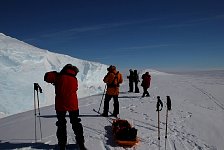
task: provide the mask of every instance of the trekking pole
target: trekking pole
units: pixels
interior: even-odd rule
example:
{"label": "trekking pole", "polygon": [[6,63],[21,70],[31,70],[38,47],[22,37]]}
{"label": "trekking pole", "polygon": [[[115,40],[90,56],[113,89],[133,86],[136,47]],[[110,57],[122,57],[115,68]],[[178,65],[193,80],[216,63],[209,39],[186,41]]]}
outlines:
{"label": "trekking pole", "polygon": [[[42,128],[40,116],[40,111],[39,98],[38,92],[37,90],[37,95],[38,105],[39,119],[40,129],[41,137],[41,141],[42,139]],[[39,85],[38,83],[38,88],[40,93],[42,93],[42,90],[40,86]]]}
{"label": "trekking pole", "polygon": [[106,83],[105,85],[104,92],[103,93],[100,105],[98,111],[99,114],[100,110],[102,104],[103,98],[105,94],[106,88]]}
{"label": "trekking pole", "polygon": [[42,93],[42,90],[38,83],[34,83],[34,89],[37,93],[37,98],[38,106],[39,120],[40,131],[41,141],[42,139],[42,130],[41,125],[40,112],[39,101],[39,97],[38,92]]}
{"label": "trekking pole", "polygon": [[167,129],[168,115],[168,111],[172,110],[171,109],[171,101],[170,96],[167,96],[167,105],[166,118],[166,123],[165,136],[165,150],[166,150],[166,146],[167,144],[166,145],[167,141]]}
{"label": "trekking pole", "polygon": [[[159,150],[160,150],[160,116],[159,112],[162,110],[163,106],[163,104],[160,98],[160,96],[157,96],[157,102],[156,109],[157,107],[156,111],[158,111],[158,146]],[[161,109],[160,107],[161,105]]]}
{"label": "trekking pole", "polygon": [[35,119],[34,117],[35,121],[35,127],[34,125],[35,129],[35,144],[37,141],[36,128],[36,105],[35,92],[35,83],[34,85],[34,115]]}

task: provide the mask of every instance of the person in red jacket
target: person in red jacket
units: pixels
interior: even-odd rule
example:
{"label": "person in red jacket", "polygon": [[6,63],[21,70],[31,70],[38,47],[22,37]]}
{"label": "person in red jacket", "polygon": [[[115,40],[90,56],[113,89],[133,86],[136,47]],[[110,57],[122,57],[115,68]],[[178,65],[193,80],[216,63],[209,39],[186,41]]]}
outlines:
{"label": "person in red jacket", "polygon": [[142,75],[142,81],[141,85],[143,88],[143,93],[142,97],[145,97],[145,94],[148,98],[150,96],[148,91],[147,91],[150,86],[151,80],[151,75],[149,75],[149,72],[146,72],[146,73]]}
{"label": "person in red jacket", "polygon": [[81,119],[77,116],[79,116],[78,97],[77,99],[78,82],[76,76],[79,71],[77,67],[67,63],[59,73],[55,71],[45,73],[44,79],[46,82],[51,83],[55,86],[55,108],[57,116],[58,121],[56,123],[57,129],[57,133],[56,133],[58,140],[58,144],[60,148],[60,150],[64,150],[66,148],[67,140],[67,135],[66,124],[67,122],[65,116],[66,118],[66,112],[70,113],[69,114],[70,122],[72,124],[72,128],[76,136],[76,141],[79,146],[81,150],[85,150],[86,149],[84,145],[83,127],[81,123]]}

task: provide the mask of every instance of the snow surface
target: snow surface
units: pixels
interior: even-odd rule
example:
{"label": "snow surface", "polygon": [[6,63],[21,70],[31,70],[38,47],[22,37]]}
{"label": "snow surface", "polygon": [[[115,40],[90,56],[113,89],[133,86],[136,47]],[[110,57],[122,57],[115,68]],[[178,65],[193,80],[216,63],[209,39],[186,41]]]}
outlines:
{"label": "snow surface", "polygon": [[[121,92],[119,96],[120,108],[120,118],[129,120],[138,131],[138,135],[140,139],[140,143],[134,148],[138,150],[158,150],[157,113],[156,108],[157,96],[160,96],[164,104],[164,108],[160,113],[161,123],[160,121],[161,133],[161,150],[164,150],[165,132],[166,95],[170,95],[172,102],[172,109],[169,113],[168,124],[167,150],[223,150],[224,144],[224,132],[223,128],[224,124],[224,103],[223,101],[224,81],[223,77],[206,76],[184,75],[176,75],[161,73],[151,71],[152,77],[152,85],[149,91],[151,97],[141,98],[142,89],[140,86],[140,93],[128,93],[128,83],[127,78],[121,86]],[[34,112],[30,111],[14,115],[0,119],[0,145],[1,149],[19,149],[23,150],[36,149],[54,149],[57,143],[56,134],[56,128],[55,124],[56,120],[54,105],[41,108],[41,115],[37,119],[37,132],[38,142],[35,144],[34,123]],[[80,115],[84,129],[84,134],[86,143],[86,147],[90,150],[111,150],[126,149],[116,145],[111,134],[111,126],[110,119],[98,116],[92,109],[98,110],[102,97],[102,93],[96,95],[79,99]],[[68,122],[67,126],[69,147],[77,148],[74,135],[69,122],[69,118],[67,118]],[[39,118],[41,119],[43,138],[40,140]],[[114,110],[112,100],[110,103],[110,111]],[[102,113],[102,106],[100,110]]]}
{"label": "snow surface", "polygon": [[[160,113],[160,129],[161,131],[160,150],[165,150],[165,127],[166,105],[166,96],[169,95],[172,101],[172,109],[169,113],[168,124],[167,150],[223,150],[224,146],[224,132],[223,128],[224,124],[224,80],[223,71],[215,71],[206,73],[194,73],[186,75],[178,75],[159,72],[154,70],[149,69],[140,71],[140,75],[148,70],[152,77],[152,83],[149,91],[150,97],[141,98],[142,90],[140,86],[140,93],[128,93],[128,81],[126,78],[127,72],[123,72],[124,78],[124,82],[120,88],[121,92],[119,96],[120,108],[120,118],[129,120],[138,131],[138,135],[140,142],[135,148],[137,150],[154,150],[158,149],[158,130],[157,126],[158,122],[156,108],[157,96],[160,96],[164,104],[163,110]],[[12,42],[20,46],[21,41],[18,41],[0,34],[0,44],[1,52],[0,67],[1,71],[0,84],[1,98],[0,109],[9,111],[4,107],[9,105],[11,109],[17,109],[26,105],[33,106],[33,82],[38,82],[44,90],[40,97],[40,102],[42,106],[53,103],[54,99],[54,95],[53,86],[42,81],[44,72],[51,70],[60,70],[69,59],[80,68],[79,81],[80,85],[79,90],[79,101],[80,115],[84,129],[85,142],[86,146],[89,150],[111,150],[134,149],[134,148],[124,148],[119,146],[114,142],[111,131],[111,120],[100,116],[92,110],[94,109],[98,110],[102,99],[104,87],[105,86],[102,82],[102,77],[107,73],[102,71],[108,66],[102,64],[77,60],[68,56],[54,54],[44,50],[36,49],[29,45],[23,45],[27,50],[22,49],[17,51],[17,46],[13,46]],[[32,150],[47,149],[55,149],[57,144],[55,123],[57,119],[55,114],[54,105],[41,107],[40,112],[40,116],[36,117],[36,125],[38,142],[35,142],[35,119],[33,110],[8,116],[0,119],[0,149]],[[67,118],[68,141],[70,149],[77,149],[74,133],[69,122],[69,118]],[[40,137],[39,118],[41,122],[42,140]],[[110,111],[113,111],[113,100],[110,103]],[[103,106],[99,109],[102,113]]]}

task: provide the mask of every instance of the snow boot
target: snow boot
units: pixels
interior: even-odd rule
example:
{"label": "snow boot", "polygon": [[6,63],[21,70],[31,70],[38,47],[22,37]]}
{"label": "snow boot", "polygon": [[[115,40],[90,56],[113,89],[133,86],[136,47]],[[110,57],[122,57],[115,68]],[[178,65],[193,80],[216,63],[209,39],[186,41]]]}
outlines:
{"label": "snow boot", "polygon": [[113,116],[117,118],[118,114],[114,113],[110,116]]}
{"label": "snow boot", "polygon": [[106,117],[108,117],[108,113],[102,113],[101,116]]}
{"label": "snow boot", "polygon": [[62,145],[58,145],[60,150],[66,150],[66,145],[64,145],[60,144]]}
{"label": "snow boot", "polygon": [[87,150],[87,149],[84,144],[85,143],[79,143],[81,144],[77,144],[79,145],[79,149],[82,150]]}

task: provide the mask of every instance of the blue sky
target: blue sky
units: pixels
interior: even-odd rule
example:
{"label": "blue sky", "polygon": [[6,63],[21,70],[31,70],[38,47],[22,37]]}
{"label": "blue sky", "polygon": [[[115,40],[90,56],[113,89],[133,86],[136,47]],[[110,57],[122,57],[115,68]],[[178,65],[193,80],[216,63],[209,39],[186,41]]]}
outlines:
{"label": "blue sky", "polygon": [[46,49],[50,51],[69,55],[73,57],[107,64],[114,64],[120,69],[130,69],[128,68],[139,69],[150,68],[162,70],[193,70],[198,69],[202,70],[211,69],[224,69],[224,63],[223,59],[224,55],[224,1],[220,0],[190,0],[186,1],[176,0],[159,0],[155,1],[151,0],[67,0],[63,1],[55,0],[0,0],[0,32],[40,48]]}

